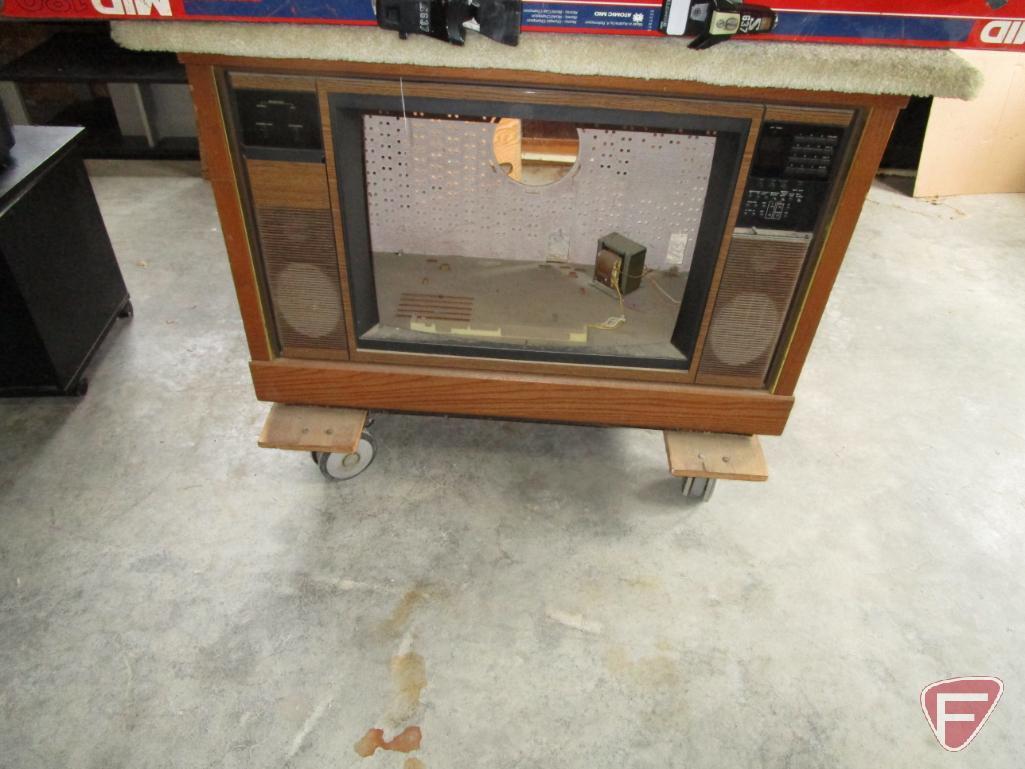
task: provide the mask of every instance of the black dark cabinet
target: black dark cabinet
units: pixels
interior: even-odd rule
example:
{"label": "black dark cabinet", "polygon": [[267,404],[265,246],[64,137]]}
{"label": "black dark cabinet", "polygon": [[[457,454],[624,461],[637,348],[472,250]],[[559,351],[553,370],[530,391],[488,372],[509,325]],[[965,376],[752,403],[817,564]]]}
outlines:
{"label": "black dark cabinet", "polygon": [[57,394],[82,394],[85,389],[84,369],[118,316],[131,316],[129,296],[77,147],[84,133],[81,128],[16,126],[11,162],[0,174],[0,395]]}

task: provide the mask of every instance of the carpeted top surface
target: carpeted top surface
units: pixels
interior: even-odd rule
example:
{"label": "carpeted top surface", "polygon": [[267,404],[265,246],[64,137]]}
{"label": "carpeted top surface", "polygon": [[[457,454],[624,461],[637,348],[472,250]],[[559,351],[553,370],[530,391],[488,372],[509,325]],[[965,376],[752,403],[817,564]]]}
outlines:
{"label": "carpeted top surface", "polygon": [[113,37],[121,46],[136,50],[160,50],[272,58],[307,59],[542,71],[568,74],[618,76],[652,79],[688,80],[715,85],[816,90],[854,93],[935,96],[971,99],[981,85],[981,73],[954,52],[895,48],[732,41],[701,52],[689,49],[685,41],[674,38],[642,38],[625,36],[525,34],[517,47],[503,46],[470,32],[466,45],[461,48],[419,36],[400,41],[396,33],[373,28],[294,24],[170,22],[114,22]]}

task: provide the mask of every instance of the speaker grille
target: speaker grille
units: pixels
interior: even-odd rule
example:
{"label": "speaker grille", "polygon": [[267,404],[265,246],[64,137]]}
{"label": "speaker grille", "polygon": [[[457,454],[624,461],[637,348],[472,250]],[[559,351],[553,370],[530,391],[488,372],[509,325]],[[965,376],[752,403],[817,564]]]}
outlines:
{"label": "speaker grille", "polygon": [[345,327],[340,292],[340,281],[330,210],[277,207],[257,207],[256,212],[257,226],[279,340],[283,348],[291,347],[342,351],[346,349]]}
{"label": "speaker grille", "polygon": [[810,238],[804,235],[752,234],[737,232],[732,240],[700,361],[697,382],[757,387],[763,383],[781,332],[808,250]]}

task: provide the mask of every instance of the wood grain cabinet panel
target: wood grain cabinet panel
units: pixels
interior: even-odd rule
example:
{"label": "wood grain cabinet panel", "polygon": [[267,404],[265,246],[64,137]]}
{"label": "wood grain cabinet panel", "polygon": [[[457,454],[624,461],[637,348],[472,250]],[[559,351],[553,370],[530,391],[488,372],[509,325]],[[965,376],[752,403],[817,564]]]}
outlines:
{"label": "wood grain cabinet panel", "polygon": [[[182,55],[188,69],[251,354],[251,369],[257,398],[280,403],[745,434],[781,434],[794,403],[792,395],[895,117],[906,101],[903,97],[715,87],[693,83],[565,76],[541,73],[325,62],[285,61]],[[694,329],[693,353],[677,371],[652,367],[494,356],[480,357],[451,350],[362,348],[354,310],[360,291],[352,258],[370,249],[352,249],[345,228],[368,228],[365,220],[354,225],[341,171],[347,159],[334,146],[332,99],[341,92],[386,114],[395,98],[477,105],[491,121],[519,108],[541,110],[564,104],[566,109],[631,111],[635,114],[699,116],[713,136],[716,118],[746,126],[720,213],[726,222],[709,262],[706,290]],[[764,238],[739,224],[752,204],[746,181],[761,169],[758,140],[768,124],[801,124],[813,131],[835,126],[846,138],[837,148],[837,162],[815,231],[793,240]],[[244,151],[234,133],[232,86],[318,94],[325,159]],[[771,294],[772,312],[757,313],[751,295],[763,289]],[[522,170],[515,157],[505,161],[518,176]],[[486,226],[467,212],[467,226]]]}

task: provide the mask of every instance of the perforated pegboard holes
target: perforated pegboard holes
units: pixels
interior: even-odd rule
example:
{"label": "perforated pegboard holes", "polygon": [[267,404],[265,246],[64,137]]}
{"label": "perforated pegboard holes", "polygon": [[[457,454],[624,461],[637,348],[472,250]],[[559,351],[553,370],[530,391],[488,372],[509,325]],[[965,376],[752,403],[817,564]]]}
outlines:
{"label": "perforated pegboard holes", "polygon": [[580,149],[576,167],[562,179],[548,186],[525,186],[509,178],[497,166],[493,152],[494,123],[413,117],[366,115],[364,119],[365,159],[372,248],[377,251],[404,252],[436,256],[456,255],[541,261],[547,258],[550,238],[561,230],[569,242],[568,261],[587,264],[593,261],[597,239],[614,230],[648,247],[647,266],[665,268],[670,237],[681,232],[688,236],[682,270],[689,268],[707,190],[715,143],[715,137],[579,127]]}

